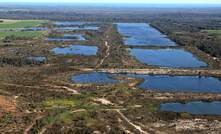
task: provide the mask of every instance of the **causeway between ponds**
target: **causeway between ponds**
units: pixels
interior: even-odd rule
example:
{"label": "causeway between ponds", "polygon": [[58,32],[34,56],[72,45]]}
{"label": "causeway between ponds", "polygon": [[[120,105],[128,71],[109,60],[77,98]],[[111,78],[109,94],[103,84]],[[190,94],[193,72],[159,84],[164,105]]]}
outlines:
{"label": "causeway between ponds", "polygon": [[82,71],[93,71],[107,73],[113,73],[118,74],[122,73],[131,74],[142,74],[159,75],[186,75],[203,76],[212,76],[221,77],[221,70],[203,69],[188,69],[166,68],[148,69],[128,69],[110,68],[103,68],[99,69],[89,68],[78,68],[72,67],[75,69]]}

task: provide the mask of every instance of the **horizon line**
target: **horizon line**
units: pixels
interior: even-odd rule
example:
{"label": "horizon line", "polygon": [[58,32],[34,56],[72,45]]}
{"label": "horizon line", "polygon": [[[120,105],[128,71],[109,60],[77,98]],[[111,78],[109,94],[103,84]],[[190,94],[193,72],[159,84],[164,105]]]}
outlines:
{"label": "horizon line", "polygon": [[215,5],[217,4],[221,5],[221,3],[140,3],[132,2],[126,3],[124,2],[120,3],[112,2],[114,3],[110,2],[102,2],[104,3],[100,2],[0,2],[0,3],[11,4],[15,3],[26,4],[34,3],[45,4],[145,4],[158,5],[162,5],[160,4],[165,5],[163,4],[168,5],[184,5],[182,4],[189,5],[209,5],[207,4],[211,5]]}

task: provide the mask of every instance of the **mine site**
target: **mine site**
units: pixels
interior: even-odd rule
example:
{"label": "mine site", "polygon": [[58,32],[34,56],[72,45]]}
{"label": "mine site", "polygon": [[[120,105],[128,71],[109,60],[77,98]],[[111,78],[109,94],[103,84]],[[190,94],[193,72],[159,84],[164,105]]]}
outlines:
{"label": "mine site", "polygon": [[221,134],[221,5],[188,7],[166,7],[138,5],[121,6],[100,4],[91,6],[62,4],[9,4],[0,2],[0,133],[19,134],[128,134]]}

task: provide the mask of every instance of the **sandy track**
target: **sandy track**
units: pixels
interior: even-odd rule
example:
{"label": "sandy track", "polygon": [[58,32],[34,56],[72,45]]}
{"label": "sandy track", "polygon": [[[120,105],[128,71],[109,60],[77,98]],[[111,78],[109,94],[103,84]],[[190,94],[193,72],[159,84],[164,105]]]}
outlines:
{"label": "sandy track", "polygon": [[23,134],[28,134],[32,127],[35,125],[36,121],[44,117],[43,115],[38,115],[28,127],[24,130]]}
{"label": "sandy track", "polygon": [[100,64],[97,64],[96,68],[98,68],[103,64],[105,60],[110,54],[110,44],[109,46],[107,41],[105,41],[106,51],[105,50],[105,55],[101,60],[99,63]]}
{"label": "sandy track", "polygon": [[136,125],[133,123],[125,116],[123,114],[120,110],[115,110],[123,119],[137,130],[141,133],[143,134],[147,134],[149,133],[143,130],[142,129],[140,126]]}

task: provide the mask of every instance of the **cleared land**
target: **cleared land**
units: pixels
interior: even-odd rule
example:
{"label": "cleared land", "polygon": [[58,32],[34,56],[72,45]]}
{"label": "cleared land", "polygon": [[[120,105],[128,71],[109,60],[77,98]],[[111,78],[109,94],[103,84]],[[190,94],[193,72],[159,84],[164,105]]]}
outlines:
{"label": "cleared land", "polygon": [[8,20],[4,21],[3,19],[3,22],[0,22],[0,30],[3,29],[7,29],[22,28],[29,28],[38,26],[42,24],[46,23],[46,21],[34,20]]}
{"label": "cleared land", "polygon": [[18,38],[22,39],[29,38],[41,38],[47,35],[47,31],[31,31],[19,30],[19,28],[30,28],[39,26],[43,24],[46,24],[46,21],[30,20],[1,20],[4,21],[0,23],[0,39],[5,39],[6,37],[11,38]]}
{"label": "cleared land", "polygon": [[221,38],[221,30],[204,30],[202,31],[206,32],[211,36],[215,36]]}

